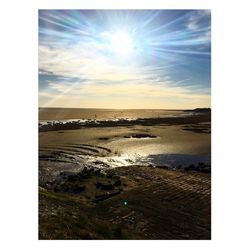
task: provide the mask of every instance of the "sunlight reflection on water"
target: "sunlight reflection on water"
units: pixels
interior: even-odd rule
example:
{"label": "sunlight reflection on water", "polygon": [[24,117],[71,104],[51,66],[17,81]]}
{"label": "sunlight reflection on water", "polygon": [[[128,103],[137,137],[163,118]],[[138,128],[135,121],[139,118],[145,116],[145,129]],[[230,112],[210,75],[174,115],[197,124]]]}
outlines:
{"label": "sunlight reflection on water", "polygon": [[156,166],[165,166],[174,168],[179,166],[186,167],[192,164],[196,165],[202,163],[210,165],[211,163],[211,156],[192,155],[184,154],[159,154],[144,156],[137,154],[121,154],[123,155],[108,157],[87,157],[87,164],[96,164],[94,165],[101,168],[106,167],[114,167],[112,168],[118,167],[136,165],[140,165],[145,166],[149,165]]}

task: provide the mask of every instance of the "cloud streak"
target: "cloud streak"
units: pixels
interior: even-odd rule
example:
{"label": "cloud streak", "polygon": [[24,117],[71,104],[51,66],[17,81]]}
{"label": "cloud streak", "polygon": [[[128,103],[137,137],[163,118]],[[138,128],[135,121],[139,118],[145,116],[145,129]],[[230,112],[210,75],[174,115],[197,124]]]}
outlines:
{"label": "cloud streak", "polygon": [[[112,48],[108,40],[114,31],[113,27],[109,29],[104,25],[95,23],[89,19],[83,23],[73,16],[65,16],[59,12],[46,11],[40,15],[39,64],[40,85],[45,87],[39,92],[39,106],[71,107],[126,108],[191,108],[201,106],[210,107],[209,87],[203,85],[199,77],[195,80],[195,75],[204,74],[198,70],[202,61],[206,62],[210,53],[206,46],[210,41],[210,27],[205,27],[203,21],[209,18],[210,12],[193,12],[189,15],[185,14],[183,18],[179,17],[175,20],[187,21],[186,30],[176,21],[171,22],[176,25],[176,31],[171,30],[164,35],[167,31],[162,28],[161,34],[155,34],[148,37],[146,32],[144,37],[131,32],[131,36],[134,40],[134,53],[128,57],[121,58],[113,53]],[[144,21],[143,29],[154,22],[156,18],[161,18],[162,12],[149,13],[149,19]],[[134,23],[137,27],[133,27],[127,30],[137,30],[140,24]],[[76,17],[82,13],[74,11]],[[161,30],[154,27],[157,32]],[[140,34],[145,34],[140,30]]]}
{"label": "cloud streak", "polygon": [[[210,94],[197,93],[180,87],[172,87],[164,85],[151,83],[134,83],[130,82],[129,84],[114,84],[108,85],[88,83],[76,84],[72,87],[67,84],[50,83],[49,85],[55,91],[54,95],[50,92],[40,92],[40,98],[41,100],[49,98],[55,101],[43,106],[49,106],[54,103],[55,106],[66,107],[70,102],[72,107],[81,107],[82,103],[87,107],[91,108],[93,104],[93,100],[95,100],[95,107],[110,108],[107,104],[113,103],[112,101],[117,103],[116,108],[134,108],[140,106],[140,108],[188,108],[186,107],[194,108],[198,106],[210,107]],[[120,105],[121,101],[123,101],[122,105]],[[136,106],[132,105],[136,102]]]}

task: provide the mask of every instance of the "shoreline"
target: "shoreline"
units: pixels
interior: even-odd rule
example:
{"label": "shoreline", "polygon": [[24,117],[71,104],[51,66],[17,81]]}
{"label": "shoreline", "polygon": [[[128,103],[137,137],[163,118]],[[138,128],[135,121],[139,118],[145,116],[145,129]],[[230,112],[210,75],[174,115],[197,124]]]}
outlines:
{"label": "shoreline", "polygon": [[175,117],[149,118],[144,118],[132,119],[124,118],[112,120],[95,120],[97,119],[91,120],[92,119],[84,120],[73,120],[62,122],[61,121],[55,122],[48,122],[45,124],[39,123],[39,132],[55,131],[60,130],[69,130],[85,128],[104,127],[132,126],[140,125],[143,126],[166,125],[194,124],[207,122],[211,122],[211,112],[199,114],[201,113],[184,116]]}
{"label": "shoreline", "polygon": [[39,129],[39,239],[94,239],[150,239],[207,240],[211,239],[211,112],[203,112],[183,117],[141,118],[133,120],[123,119],[96,121],[90,119],[88,124],[76,121],[53,123]]}

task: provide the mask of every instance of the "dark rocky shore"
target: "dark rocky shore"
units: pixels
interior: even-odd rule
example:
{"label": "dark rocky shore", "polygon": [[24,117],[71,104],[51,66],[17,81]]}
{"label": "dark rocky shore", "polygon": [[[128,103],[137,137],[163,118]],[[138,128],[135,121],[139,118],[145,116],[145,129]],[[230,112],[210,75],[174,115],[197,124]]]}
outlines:
{"label": "dark rocky shore", "polygon": [[132,126],[139,125],[146,126],[163,125],[196,124],[204,122],[211,122],[211,114],[210,110],[200,112],[193,112],[193,115],[190,115],[182,117],[176,117],[154,118],[142,118],[144,119],[139,118],[134,120],[127,119],[107,120],[90,120],[82,122],[81,120],[63,123],[59,121],[50,122],[46,124],[39,124],[39,131],[41,132],[61,130],[68,130],[86,128],[97,127],[107,127],[128,126]]}
{"label": "dark rocky shore", "polygon": [[211,239],[211,220],[210,211],[211,207],[210,186],[210,175],[191,171],[182,171],[148,167],[134,166],[132,167],[123,167],[109,170],[104,173],[100,170],[90,169],[84,169],[77,173],[62,172],[57,180],[46,183],[39,188],[39,238],[44,239],[194,239]]}

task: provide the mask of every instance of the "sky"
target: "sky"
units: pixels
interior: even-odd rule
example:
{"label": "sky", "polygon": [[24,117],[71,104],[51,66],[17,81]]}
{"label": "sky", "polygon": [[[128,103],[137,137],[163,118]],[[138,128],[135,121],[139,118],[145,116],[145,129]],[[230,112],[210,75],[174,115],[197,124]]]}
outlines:
{"label": "sky", "polygon": [[180,109],[203,107],[211,107],[211,15],[209,10],[39,10],[39,107],[97,108]]}

